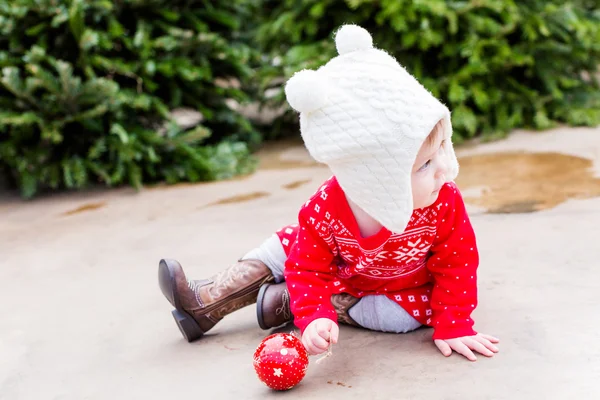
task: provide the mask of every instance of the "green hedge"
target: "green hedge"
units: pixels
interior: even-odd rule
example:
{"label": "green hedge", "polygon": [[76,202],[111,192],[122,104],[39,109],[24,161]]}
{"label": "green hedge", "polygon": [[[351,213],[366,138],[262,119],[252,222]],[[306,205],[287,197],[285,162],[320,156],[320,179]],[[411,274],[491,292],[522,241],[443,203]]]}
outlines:
{"label": "green hedge", "polygon": [[[375,44],[391,53],[430,90],[451,108],[458,140],[480,134],[488,138],[501,136],[515,127],[549,128],[559,121],[574,125],[594,125],[600,123],[600,93],[597,81],[590,81],[585,77],[597,70],[600,63],[600,9],[597,1],[530,0],[483,0],[461,1],[431,0],[349,0],[345,1],[323,0],[315,1],[274,0],[266,2],[264,18],[256,36],[262,47],[271,53],[271,66],[261,71],[262,88],[279,87],[277,79],[282,76],[287,77],[302,68],[316,68],[336,54],[331,32],[344,23],[356,23],[366,28],[373,34]],[[280,90],[277,95],[265,100],[268,105],[277,106],[285,101]],[[293,124],[294,118],[289,112],[286,119]]]}
{"label": "green hedge", "polygon": [[[298,134],[297,117],[285,103],[281,84],[300,68],[317,68],[336,54],[331,34],[343,23],[358,23],[372,32],[376,45],[389,51],[451,108],[458,140],[478,135],[488,138],[501,136],[515,127],[547,128],[561,122],[579,126],[600,124],[600,88],[594,77],[600,63],[600,12],[597,1],[517,0],[239,0],[227,3],[207,0],[13,0],[0,3],[0,169],[28,198],[45,189],[80,188],[92,184],[137,186],[151,182],[201,181],[219,179],[251,171],[254,164],[249,154],[263,139],[289,133]],[[253,100],[289,111],[268,126],[259,126],[239,113],[230,101],[240,104]],[[172,113],[183,108],[201,114],[201,120],[185,126]]]}
{"label": "green hedge", "polygon": [[[244,101],[248,96],[235,85],[223,83],[232,76],[242,80],[249,76],[250,48],[230,33],[238,30],[249,9],[241,2],[231,2],[238,5],[213,7],[206,1],[123,0],[119,1],[14,0],[0,3],[0,67],[2,71],[0,90],[0,166],[27,198],[46,188],[78,188],[97,182],[107,185],[129,184],[138,187],[144,182],[219,179],[246,171],[251,167],[247,143],[256,144],[260,138],[250,122],[227,106],[225,99]],[[201,124],[185,129],[173,121],[170,111],[183,107],[199,111],[203,120]]]}

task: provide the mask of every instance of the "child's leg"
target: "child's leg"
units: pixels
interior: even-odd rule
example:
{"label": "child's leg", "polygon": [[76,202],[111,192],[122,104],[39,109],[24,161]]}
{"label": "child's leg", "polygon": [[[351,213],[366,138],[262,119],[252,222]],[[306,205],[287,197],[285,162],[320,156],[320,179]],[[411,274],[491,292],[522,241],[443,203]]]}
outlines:
{"label": "child's leg", "polygon": [[258,247],[252,250],[245,255],[241,260],[260,260],[269,268],[277,284],[284,281],[284,270],[287,257],[278,234],[274,234],[266,240]]}
{"label": "child's leg", "polygon": [[348,313],[353,320],[361,326],[368,329],[385,332],[404,333],[415,330],[422,325],[399,305],[384,295],[369,295],[362,298],[353,306],[349,309]]}
{"label": "child's leg", "polygon": [[[358,326],[368,329],[385,332],[404,333],[420,328],[421,324],[396,303],[383,295],[370,295],[359,299],[345,293],[331,295],[331,302],[337,314],[339,323]],[[266,329],[277,327],[292,321],[293,317],[291,313],[289,293],[285,282],[278,284],[266,284],[261,287],[258,297],[257,304],[258,321],[261,328]]]}
{"label": "child's leg", "polygon": [[197,280],[189,280],[186,276],[181,265],[175,260],[164,259],[159,264],[159,285],[164,295],[175,308],[172,313],[181,332],[189,342],[199,338],[228,314],[256,302],[259,291],[264,284],[276,281],[282,281],[286,256],[279,238],[276,234],[264,242],[261,246],[251,251],[239,260],[209,279]]}

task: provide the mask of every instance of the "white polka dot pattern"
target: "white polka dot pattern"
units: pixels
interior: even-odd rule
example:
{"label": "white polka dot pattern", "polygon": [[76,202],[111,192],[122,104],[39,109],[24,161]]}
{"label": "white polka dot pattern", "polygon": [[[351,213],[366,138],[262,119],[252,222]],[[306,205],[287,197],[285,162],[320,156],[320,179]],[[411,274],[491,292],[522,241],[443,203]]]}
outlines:
{"label": "white polka dot pattern", "polygon": [[300,340],[295,335],[284,333],[278,333],[266,337],[258,346],[254,354],[253,365],[259,379],[270,388],[276,390],[289,390],[298,384],[304,377],[309,364],[308,355]]}
{"label": "white polka dot pattern", "polygon": [[475,239],[460,193],[453,183],[445,184],[433,206],[413,211],[406,230],[400,234],[394,234],[385,229],[371,237],[363,238],[336,178],[331,177],[300,211],[299,223],[290,234],[286,227],[278,232],[280,240],[292,243],[287,250],[288,260],[284,271],[292,301],[291,306],[296,325],[302,330],[316,318],[328,318],[337,321],[336,313],[328,299],[334,293],[348,293],[356,297],[371,295],[384,295],[396,302],[423,325],[433,326],[435,338],[447,338],[474,334],[471,314],[477,302],[476,270],[479,262]]}

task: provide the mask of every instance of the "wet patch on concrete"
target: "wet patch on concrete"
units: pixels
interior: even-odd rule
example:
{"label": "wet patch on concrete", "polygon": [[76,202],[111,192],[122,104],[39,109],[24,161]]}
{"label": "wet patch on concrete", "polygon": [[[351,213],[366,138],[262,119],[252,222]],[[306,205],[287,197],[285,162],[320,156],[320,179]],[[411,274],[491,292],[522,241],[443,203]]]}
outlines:
{"label": "wet patch on concrete", "polygon": [[542,153],[507,152],[475,155],[459,158],[460,172],[456,182],[465,194],[471,188],[480,188],[478,196],[465,195],[465,201],[473,205],[485,208],[490,213],[528,213],[555,207],[569,199],[582,199],[600,196],[600,178],[594,177],[593,163],[590,159],[552,152]]}
{"label": "wet patch on concrete", "polygon": [[205,208],[214,206],[241,203],[269,196],[269,193],[265,192],[259,192],[253,192],[245,194],[238,195],[226,198],[224,198],[201,207],[199,208]]}
{"label": "wet patch on concrete", "polygon": [[103,207],[107,204],[104,202],[96,202],[94,203],[88,203],[74,209],[61,213],[63,214],[61,215],[68,216],[88,211],[90,211],[98,209]]}
{"label": "wet patch on concrete", "polygon": [[300,180],[296,181],[286,184],[282,185],[282,188],[286,189],[291,190],[298,188],[311,182],[313,180],[309,179],[305,179],[307,180]]}
{"label": "wet patch on concrete", "polygon": [[[336,384],[338,386],[346,387],[348,388],[352,388],[352,386],[350,385],[346,385],[345,383],[341,382],[338,381]],[[326,382],[329,384],[334,384],[333,381],[330,380]]]}
{"label": "wet patch on concrete", "polygon": [[319,164],[315,162],[299,160],[288,160],[280,158],[274,157],[268,157],[266,156],[260,159],[259,170],[277,170],[288,169],[307,168],[319,166]]}

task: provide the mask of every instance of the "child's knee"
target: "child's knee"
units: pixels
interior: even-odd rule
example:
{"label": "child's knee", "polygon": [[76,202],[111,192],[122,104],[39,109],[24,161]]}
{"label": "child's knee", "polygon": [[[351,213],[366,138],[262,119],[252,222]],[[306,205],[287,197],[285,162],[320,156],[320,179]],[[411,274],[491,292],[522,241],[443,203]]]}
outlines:
{"label": "child's knee", "polygon": [[256,259],[264,263],[271,271],[277,283],[284,282],[284,271],[287,258],[279,237],[275,234],[273,234],[258,247],[250,251],[240,259],[245,260]]}

